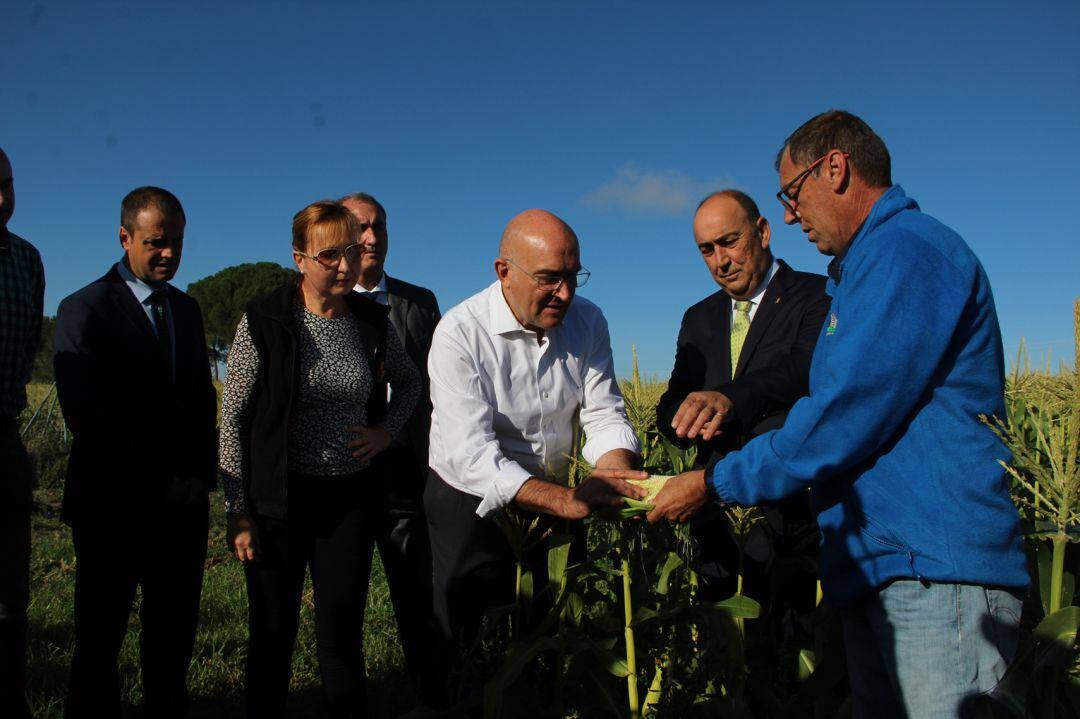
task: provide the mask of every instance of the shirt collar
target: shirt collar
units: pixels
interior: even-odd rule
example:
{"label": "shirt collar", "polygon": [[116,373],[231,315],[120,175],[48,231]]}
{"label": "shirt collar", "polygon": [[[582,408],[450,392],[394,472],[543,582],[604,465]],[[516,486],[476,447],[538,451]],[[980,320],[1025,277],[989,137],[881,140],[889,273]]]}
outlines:
{"label": "shirt collar", "polygon": [[490,333],[494,335],[508,334],[515,332],[532,332],[522,326],[511,310],[502,292],[502,285],[497,279],[488,289],[487,301],[488,305],[488,325]]}
{"label": "shirt collar", "polygon": [[841,258],[834,257],[828,265],[827,272],[829,276],[835,284],[839,284],[841,280],[842,270],[842,263]]}
{"label": "shirt collar", "polygon": [[[125,282],[137,300],[141,304],[145,304],[156,289],[135,276],[122,260],[115,265],[118,273]],[[165,287],[160,288],[164,291]]]}
{"label": "shirt collar", "polygon": [[386,281],[387,277],[385,271],[381,276],[379,281],[375,287],[369,290],[358,283],[355,285],[354,290],[359,293],[366,294],[387,293]]}
{"label": "shirt collar", "polygon": [[[758,287],[752,295],[746,299],[752,303],[752,306],[759,304],[768,286],[779,269],[779,261],[774,257],[771,265],[764,281]],[[737,300],[729,296],[733,310]]]}

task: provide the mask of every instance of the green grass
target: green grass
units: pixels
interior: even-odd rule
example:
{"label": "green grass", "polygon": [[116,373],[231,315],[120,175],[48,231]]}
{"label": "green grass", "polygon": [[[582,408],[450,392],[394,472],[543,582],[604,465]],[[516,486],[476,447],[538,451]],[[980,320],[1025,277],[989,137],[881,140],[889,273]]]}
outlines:
{"label": "green grass", "polygon": [[[73,640],[72,614],[74,559],[69,531],[58,519],[63,470],[66,463],[62,423],[58,411],[48,414],[47,385],[32,385],[27,389],[32,409],[45,402],[39,425],[28,442],[41,484],[36,492],[30,618],[29,694],[37,717],[61,717]],[[243,715],[244,658],[246,649],[246,596],[241,565],[227,553],[224,538],[224,517],[219,496],[215,496],[202,598],[201,618],[189,680],[194,717],[231,717]],[[403,660],[382,566],[375,558],[365,622],[369,701],[372,717],[394,717],[408,712],[417,703],[405,676]],[[1022,368],[1010,376],[1006,392],[1011,416],[1028,404],[1062,414],[1079,396],[1077,371],[1037,372]],[[319,717],[322,707],[314,640],[310,584],[303,603],[301,628],[294,657],[289,716]],[[641,439],[646,462],[675,472],[674,460],[664,448],[655,427],[655,405],[664,387],[659,381],[642,381],[636,370],[632,379],[620,383],[627,401],[628,416]],[[124,703],[130,715],[140,704],[137,649],[138,611],[132,613],[130,628],[120,656]],[[648,631],[640,632],[641,688],[646,688],[654,670],[649,660],[683,651],[682,658],[698,656],[697,639],[692,640],[691,651],[666,642],[669,636],[655,629],[651,640]],[[620,597],[596,584],[584,613],[601,633],[606,632],[605,617],[617,623],[611,631],[621,637]],[[814,716],[826,716],[825,707],[839,706],[846,698],[846,684],[825,674],[814,695]],[[770,672],[741,666],[739,658],[734,677],[748,677],[746,688],[770,689]],[[829,667],[831,654],[842,658],[836,637],[814,649],[818,667]],[[1060,684],[1063,697],[1078,686],[1066,666],[1038,686]],[[1036,590],[1025,609],[1025,643],[1031,627],[1042,615]],[[1031,691],[1026,699],[1032,716],[1042,707],[1047,717],[1060,707]],[[586,694],[578,699],[585,712],[574,716],[592,716],[604,707],[597,694]],[[506,716],[518,716],[535,705],[509,704]],[[1018,419],[1013,429],[1030,442],[1031,427]],[[1066,565],[1071,588],[1078,572],[1074,561]],[[652,548],[667,552],[673,541],[661,539]],[[1024,496],[1014,481],[1013,494],[1024,508]],[[606,667],[599,674],[610,684],[617,682]],[[1044,541],[1032,534],[1027,541],[1031,548]],[[686,676],[697,670],[684,664],[679,669]],[[610,571],[610,558],[600,557],[600,564]],[[1071,662],[1080,662],[1070,641]],[[1035,576],[1034,587],[1051,585]],[[1077,305],[1077,327],[1080,334],[1080,309]],[[781,703],[787,699],[778,693],[775,698]],[[1069,589],[1069,603],[1077,602]],[[612,646],[621,651],[618,638]]]}
{"label": "green grass", "polygon": [[[35,431],[27,442],[37,469],[39,485],[35,492],[29,616],[28,693],[36,718],[62,717],[74,639],[73,614],[75,562],[70,529],[58,520],[65,458],[55,417],[45,432]],[[242,567],[228,552],[225,542],[225,519],[219,495],[212,495],[211,525],[196,645],[188,680],[194,717],[243,717],[244,664],[247,638],[247,602]],[[365,646],[371,716],[393,718],[414,708],[416,700],[408,682],[383,569],[376,555],[373,565],[365,623]],[[303,597],[301,625],[294,657],[288,716],[314,717],[322,714],[321,684],[315,652],[312,594],[309,580]],[[138,653],[138,596],[119,659],[125,714],[135,715],[141,700]],[[30,386],[31,411],[44,398],[47,386]]]}
{"label": "green grass", "polygon": [[[70,532],[55,516],[57,508],[48,491],[38,491],[39,511],[34,515],[31,569],[30,638],[28,669],[30,702],[38,718],[61,717],[73,642],[74,556]],[[246,651],[247,603],[242,567],[225,548],[223,511],[217,509],[213,512],[196,645],[189,676],[194,717],[238,717],[243,715],[243,667]],[[416,704],[403,669],[403,660],[382,565],[375,559],[366,614],[365,635],[369,698],[373,716],[398,716]],[[321,715],[320,681],[315,653],[312,598],[309,581],[302,601],[302,619],[294,659],[290,698],[290,716],[309,717]],[[139,625],[137,599],[119,661],[125,707],[134,708],[141,700],[137,637]]]}

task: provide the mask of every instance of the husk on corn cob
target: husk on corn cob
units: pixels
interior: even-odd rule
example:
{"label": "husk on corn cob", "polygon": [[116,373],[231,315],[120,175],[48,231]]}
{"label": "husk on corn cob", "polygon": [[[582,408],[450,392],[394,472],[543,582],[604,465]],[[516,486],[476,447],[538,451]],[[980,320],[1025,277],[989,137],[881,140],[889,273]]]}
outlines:
{"label": "husk on corn cob", "polygon": [[624,499],[625,507],[618,511],[620,520],[637,516],[652,510],[654,506],[652,502],[671,476],[651,475],[647,478],[642,480],[626,480],[631,484],[638,486],[646,490],[648,494],[642,501],[628,497]]}

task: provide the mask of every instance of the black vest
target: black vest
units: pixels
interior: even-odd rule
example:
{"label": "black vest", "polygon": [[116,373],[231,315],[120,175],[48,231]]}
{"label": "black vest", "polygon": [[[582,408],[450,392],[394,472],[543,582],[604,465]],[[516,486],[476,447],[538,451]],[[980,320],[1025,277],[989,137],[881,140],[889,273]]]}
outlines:
{"label": "black vest", "polygon": [[[300,290],[298,276],[281,287],[248,303],[246,312],[249,330],[260,361],[259,374],[251,396],[251,427],[247,445],[248,471],[247,491],[251,512],[269,517],[285,518],[288,502],[288,459],[287,455],[289,418],[294,409],[299,381],[298,336],[294,313]],[[386,410],[385,346],[389,308],[357,293],[351,291],[345,298],[359,325],[366,357],[373,376],[373,386],[366,405],[368,425],[373,425],[382,419]]]}

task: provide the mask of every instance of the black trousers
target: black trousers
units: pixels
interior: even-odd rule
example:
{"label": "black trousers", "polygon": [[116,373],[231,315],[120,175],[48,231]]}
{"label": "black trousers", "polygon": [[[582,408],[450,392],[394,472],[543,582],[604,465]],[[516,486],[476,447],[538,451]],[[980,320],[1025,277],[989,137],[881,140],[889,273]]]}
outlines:
{"label": "black trousers", "polygon": [[245,566],[249,603],[249,642],[246,675],[247,716],[262,719],[285,716],[292,654],[299,625],[300,602],[306,572],[310,566],[314,596],[316,643],[325,699],[333,717],[365,717],[366,703],[363,626],[374,539],[371,511],[363,495],[371,492],[365,473],[327,478],[289,473],[289,509],[285,520],[255,515],[260,557]]}
{"label": "black trousers", "polygon": [[30,463],[17,431],[17,423],[13,420],[0,420],[0,717],[19,719],[31,716],[25,695],[27,637],[27,609],[29,597],[29,571],[31,540],[32,474]]}
{"label": "black trousers", "polygon": [[422,702],[434,706],[442,699],[439,692],[446,670],[445,648],[440,642],[433,610],[433,576],[431,547],[423,504],[424,475],[410,449],[394,445],[377,456],[368,471],[380,488],[376,504],[377,516],[372,519],[372,529],[386,576],[408,674],[415,691]]}
{"label": "black trousers", "polygon": [[114,717],[120,715],[120,687],[117,661],[138,586],[141,590],[139,647],[146,717],[185,717],[188,706],[186,677],[193,652],[208,534],[208,501],[205,493],[187,509],[159,509],[140,516],[80,523],[72,529],[76,561],[75,607],[75,643],[65,717]]}
{"label": "black trousers", "polygon": [[[493,520],[481,518],[475,513],[481,499],[453,488],[432,470],[425,491],[425,512],[429,523],[434,571],[435,615],[442,635],[459,658],[478,636],[485,611],[489,608],[514,602],[515,574],[515,557],[507,538]],[[544,586],[547,575],[548,543],[534,541],[523,557],[526,570],[533,572],[537,588]],[[569,531],[576,535],[571,550],[571,563],[582,560],[585,554],[584,523],[570,523]],[[562,521],[540,514],[540,522],[530,541]],[[534,605],[533,620],[539,620],[546,608],[541,601]]]}

